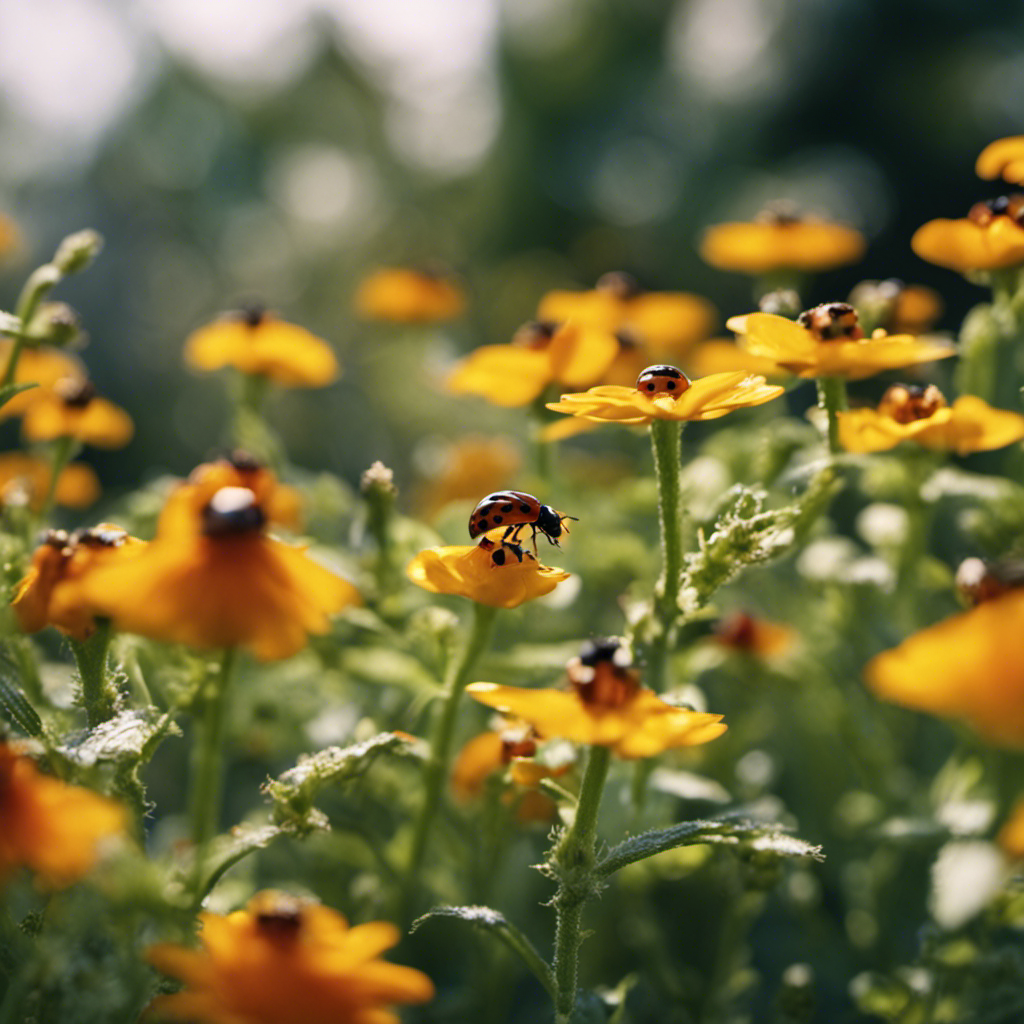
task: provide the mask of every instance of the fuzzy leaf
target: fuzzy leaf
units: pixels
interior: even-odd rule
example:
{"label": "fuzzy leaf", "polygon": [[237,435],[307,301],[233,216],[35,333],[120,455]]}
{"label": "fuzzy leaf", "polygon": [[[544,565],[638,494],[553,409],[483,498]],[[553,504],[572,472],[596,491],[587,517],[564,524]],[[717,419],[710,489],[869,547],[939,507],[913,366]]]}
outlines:
{"label": "fuzzy leaf", "polygon": [[527,937],[499,912],[489,907],[475,905],[471,906],[443,906],[437,907],[415,920],[411,925],[410,932],[414,932],[428,921],[440,917],[455,918],[494,934],[519,956],[550,995],[554,998],[556,987],[552,970]]}
{"label": "fuzzy leaf", "polygon": [[157,741],[169,732],[178,730],[169,714],[160,715],[155,707],[145,709],[122,711],[113,718],[100,724],[94,728],[71,736],[58,750],[62,756],[83,767],[90,767],[101,761],[138,762],[148,757]]}
{"label": "fuzzy leaf", "polygon": [[0,672],[0,710],[5,718],[28,736],[39,737],[43,734],[43,723],[35,710],[19,688],[8,675],[8,667],[4,665],[4,670]]}
{"label": "fuzzy leaf", "polygon": [[219,836],[213,841],[204,864],[207,870],[201,892],[208,893],[224,873],[250,853],[264,849],[280,838],[297,834],[295,830],[289,827],[266,823],[243,823],[232,828],[229,833]]}

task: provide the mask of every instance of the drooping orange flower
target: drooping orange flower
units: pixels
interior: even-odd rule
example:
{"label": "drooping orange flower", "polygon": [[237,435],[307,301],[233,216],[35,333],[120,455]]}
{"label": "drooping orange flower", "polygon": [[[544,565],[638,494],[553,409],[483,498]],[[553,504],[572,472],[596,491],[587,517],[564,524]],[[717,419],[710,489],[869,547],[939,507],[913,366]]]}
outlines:
{"label": "drooping orange flower", "polygon": [[494,541],[485,535],[477,545],[437,547],[423,550],[407,565],[406,574],[412,582],[430,592],[457,595],[487,606],[510,609],[549,593],[571,574],[560,569],[543,565],[531,553],[518,546]]}
{"label": "drooping orange flower", "polygon": [[879,698],[906,707],[964,721],[993,744],[1018,748],[1024,747],[1024,649],[1018,640],[1024,630],[1024,588],[1015,587],[980,603],[975,607],[915,633],[894,649],[882,653],[869,662],[864,673],[869,686]]}
{"label": "drooping orange flower", "polygon": [[354,296],[353,304],[356,314],[363,319],[398,323],[421,324],[441,322],[455,319],[462,315],[465,307],[465,295],[459,284],[450,275],[420,269],[392,267],[377,270],[361,281]]}
{"label": "drooping orange flower", "polygon": [[738,611],[722,618],[716,625],[713,635],[714,642],[727,649],[761,658],[770,658],[787,653],[796,644],[797,634],[791,627],[754,616],[742,611]]}
{"label": "drooping orange flower", "polygon": [[38,883],[49,888],[60,888],[74,883],[89,873],[98,860],[104,840],[125,834],[128,818],[120,805],[85,788],[68,785],[54,778],[40,774],[30,758],[17,754],[9,744],[0,742],[0,863],[0,883],[18,866],[25,866],[35,873]]}
{"label": "drooping orange flower", "polygon": [[[52,471],[50,464],[44,460],[16,452],[0,453],[0,503],[7,504],[12,501],[27,501],[30,507],[37,510],[41,507],[49,488]],[[95,502],[100,494],[100,483],[94,470],[85,463],[72,463],[63,468],[58,477],[54,497],[56,504],[70,508],[84,508]]]}
{"label": "drooping orange flower", "polygon": [[281,385],[295,387],[324,387],[339,378],[340,366],[330,346],[307,330],[279,319],[262,307],[255,305],[242,310],[226,314],[220,319],[194,332],[186,341],[184,357],[187,364],[198,370],[212,371],[230,366],[244,374],[265,377]]}
{"label": "drooping orange flower", "polygon": [[623,656],[625,649],[618,640],[590,643],[582,655],[568,664],[569,691],[550,689],[526,689],[487,683],[472,683],[466,690],[475,700],[529,722],[544,739],[559,738],[582,744],[606,746],[623,759],[649,758],[667,750],[709,742],[727,731],[721,715],[696,712],[669,704],[641,685],[638,676]]}
{"label": "drooping orange flower", "polygon": [[1014,136],[996,140],[985,147],[977,159],[975,167],[978,176],[987,180],[1001,178],[1008,183],[1015,185],[1024,185],[1024,136]]}
{"label": "drooping orange flower", "polygon": [[612,365],[620,351],[620,343],[612,333],[602,329],[569,323],[561,325],[538,321],[526,325],[517,332],[512,344],[483,346],[473,351],[454,368],[447,381],[448,388],[452,393],[477,395],[498,406],[511,408],[527,405],[539,397],[551,383],[572,387],[586,386],[602,378]]}
{"label": "drooping orange flower", "polygon": [[908,335],[888,335],[882,328],[865,338],[855,310],[848,303],[826,303],[802,313],[797,321],[771,314],[757,312],[729,319],[728,326],[740,335],[740,344],[750,354],[771,360],[782,370],[804,378],[835,377],[862,379],[884,371],[947,358],[955,354],[953,346],[940,340],[919,338]]}
{"label": "drooping orange flower", "polygon": [[913,251],[928,262],[964,273],[994,270],[1024,264],[1024,227],[1021,220],[1024,215],[1024,195],[1014,194],[974,204],[966,218],[954,219],[936,219],[928,222],[917,230],[910,241]]}
{"label": "drooping orange flower", "polygon": [[[14,378],[14,383],[37,383],[38,387],[17,394],[0,407],[0,419],[22,415],[27,408],[61,380],[70,379],[84,380],[86,376],[84,368],[76,358],[61,350],[47,346],[25,347],[20,354]],[[13,340],[0,338],[0,373],[5,369],[13,351]]]}
{"label": "drooping orange flower", "polygon": [[81,443],[106,448],[120,448],[130,441],[134,431],[133,421],[126,412],[105,399],[97,397],[95,387],[87,380],[76,378],[63,378],[55,383],[51,389],[43,393],[25,409],[22,424],[22,434],[28,441],[52,441],[61,438],[71,438]]}
{"label": "drooping orange flower", "polygon": [[167,943],[150,947],[147,956],[158,969],[186,983],[183,991],[156,999],[152,1009],[159,1018],[202,1024],[399,1024],[399,1017],[388,1008],[394,1004],[424,1003],[434,997],[434,986],[423,972],[379,959],[382,952],[397,944],[401,935],[396,925],[381,921],[351,927],[342,915],[328,907],[296,899],[281,892],[263,891],[252,898],[244,909],[225,916],[202,912],[201,951]]}
{"label": "drooping orange flower", "polygon": [[270,513],[255,492],[246,486],[223,486],[221,470],[203,470],[199,479],[179,486],[168,499],[158,522],[156,537],[137,558],[89,573],[81,582],[83,597],[122,630],[201,648],[246,647],[262,660],[287,658],[305,646],[308,635],[328,632],[330,615],[360,600],[354,586],[310,558],[303,548],[287,545],[264,532]]}
{"label": "drooping orange flower", "polygon": [[700,244],[700,254],[706,262],[720,269],[752,275],[758,275],[787,270],[809,272],[822,271],[857,262],[864,255],[865,239],[860,233],[846,226],[819,220],[801,218],[786,206],[767,207],[753,222],[734,222],[715,225],[707,229]]}
{"label": "drooping orange flower", "polygon": [[889,450],[904,441],[911,441],[931,449],[955,451],[959,455],[998,449],[1024,438],[1024,416],[1007,410],[994,408],[977,396],[962,396],[950,408],[936,386],[894,385],[888,389],[877,409],[866,408],[839,412],[839,439],[843,447],[849,452],[868,453]]}
{"label": "drooping orange flower", "polygon": [[94,631],[96,617],[103,614],[84,594],[82,584],[86,577],[100,568],[115,565],[138,556],[146,545],[114,524],[104,523],[93,528],[76,530],[70,536],[62,530],[50,530],[34,553],[29,571],[16,587],[12,606],[21,629],[31,634],[52,625],[78,640],[85,640]]}

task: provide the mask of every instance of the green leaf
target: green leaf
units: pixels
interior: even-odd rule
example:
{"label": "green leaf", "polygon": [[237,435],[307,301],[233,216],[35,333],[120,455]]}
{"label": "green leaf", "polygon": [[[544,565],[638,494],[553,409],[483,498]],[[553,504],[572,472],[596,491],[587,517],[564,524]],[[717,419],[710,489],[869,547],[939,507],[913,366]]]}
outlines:
{"label": "green leaf", "polygon": [[5,718],[28,736],[39,738],[43,733],[43,724],[38,714],[19,688],[9,676],[10,668],[5,664],[0,672],[0,710]]}
{"label": "green leaf", "polygon": [[18,394],[31,389],[38,387],[39,385],[33,382],[25,383],[15,383],[13,382],[6,385],[0,386],[0,408]]}
{"label": "green leaf", "polygon": [[439,906],[414,921],[410,928],[410,933],[414,932],[428,921],[437,918],[455,918],[492,933],[519,956],[549,994],[554,998],[556,993],[555,979],[551,968],[524,934],[498,911],[486,906]]}
{"label": "green leaf", "polygon": [[226,871],[251,853],[264,849],[280,838],[295,835],[295,830],[289,827],[266,823],[245,823],[236,826],[228,833],[217,837],[211,844],[204,863],[207,870],[201,889],[202,894],[208,893]]}
{"label": "green leaf", "polygon": [[693,820],[663,829],[652,830],[630,838],[609,850],[596,866],[595,873],[602,877],[606,877],[628,865],[678,847],[702,844],[718,844],[744,848],[755,855],[762,853],[788,857],[811,857],[822,860],[821,849],[786,833],[780,827],[747,820]]}
{"label": "green leaf", "polygon": [[160,715],[155,707],[123,711],[92,729],[72,736],[58,749],[59,753],[70,761],[83,767],[90,767],[99,762],[138,762],[150,754],[157,741],[170,731],[177,729],[170,714]]}

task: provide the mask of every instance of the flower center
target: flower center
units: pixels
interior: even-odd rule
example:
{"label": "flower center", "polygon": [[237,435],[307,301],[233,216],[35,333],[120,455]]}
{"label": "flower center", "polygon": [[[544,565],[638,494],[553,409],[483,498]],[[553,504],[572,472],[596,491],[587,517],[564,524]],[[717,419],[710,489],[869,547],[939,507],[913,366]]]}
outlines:
{"label": "flower center", "polygon": [[204,535],[213,537],[236,536],[258,531],[263,527],[266,521],[266,515],[257,502],[255,494],[247,488],[237,487],[223,487],[216,492],[202,511],[202,530]]}
{"label": "flower center", "polygon": [[285,893],[269,891],[261,893],[251,902],[257,932],[263,937],[275,943],[292,943],[298,938],[304,923],[304,907],[301,901]]}
{"label": "flower center", "polygon": [[857,312],[851,304],[840,302],[833,302],[819,305],[801,313],[797,319],[797,323],[808,330],[819,342],[859,340],[864,339],[864,332],[860,326]]}
{"label": "flower center", "polygon": [[754,649],[756,638],[756,623],[753,617],[747,613],[741,611],[728,616],[719,621],[715,629],[715,635],[720,643],[737,650],[750,651]]}
{"label": "flower center", "polygon": [[879,414],[892,419],[901,424],[905,424],[928,418],[947,405],[945,398],[939,389],[934,385],[910,385],[898,384],[889,387],[882,397],[878,407]]}
{"label": "flower center", "polygon": [[621,271],[613,271],[603,274],[596,283],[595,290],[608,293],[622,301],[633,299],[640,295],[643,291],[637,279],[631,274]]}
{"label": "flower center", "polygon": [[502,745],[501,756],[503,764],[509,764],[514,757],[533,757],[536,753],[537,745],[530,727],[524,728],[514,728],[506,730],[501,734]]}
{"label": "flower center", "polygon": [[543,350],[547,348],[561,325],[555,321],[530,321],[520,327],[515,333],[512,339],[512,344],[521,347],[537,350]]}
{"label": "flower center", "polygon": [[237,318],[244,324],[251,329],[255,329],[261,325],[266,318],[267,312],[266,306],[262,303],[257,301],[251,301],[242,305],[237,312]]}
{"label": "flower center", "polygon": [[968,219],[982,227],[987,226],[999,216],[1006,216],[1018,224],[1024,225],[1024,194],[1018,193],[1013,193],[1009,195],[979,202],[973,205],[968,214]]}
{"label": "flower center", "polygon": [[641,687],[636,671],[630,667],[631,661],[629,651],[618,637],[589,642],[579,657],[572,659],[567,666],[567,675],[574,690],[583,702],[591,707],[616,708],[624,706],[634,697]]}
{"label": "flower center", "polygon": [[72,378],[62,378],[55,383],[53,389],[55,393],[65,406],[72,408],[85,408],[96,397],[96,390],[91,381]]}
{"label": "flower center", "polygon": [[1024,563],[1014,560],[987,562],[980,558],[973,557],[964,560],[958,567],[955,578],[955,584],[960,594],[973,606],[995,599],[1010,591],[1024,586]]}
{"label": "flower center", "polygon": [[657,365],[648,367],[642,371],[637,380],[636,389],[644,394],[667,394],[677,396],[688,390],[691,384],[689,378],[676,367],[668,365]]}
{"label": "flower center", "polygon": [[124,545],[128,538],[128,532],[122,528],[107,524],[102,524],[95,527],[76,530],[69,537],[69,546],[83,545],[89,547],[95,547],[116,548]]}
{"label": "flower center", "polygon": [[802,223],[803,219],[797,205],[789,200],[776,200],[765,205],[755,216],[755,222],[781,227]]}

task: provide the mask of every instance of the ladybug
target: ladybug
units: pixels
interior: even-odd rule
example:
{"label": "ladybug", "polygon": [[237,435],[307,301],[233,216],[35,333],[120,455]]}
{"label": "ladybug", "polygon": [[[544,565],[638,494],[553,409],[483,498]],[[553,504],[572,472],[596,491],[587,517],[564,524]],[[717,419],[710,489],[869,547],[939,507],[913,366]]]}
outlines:
{"label": "ladybug", "polygon": [[641,372],[636,383],[636,389],[645,394],[681,394],[688,390],[691,383],[688,377],[677,368],[669,365],[654,365],[648,367]]}
{"label": "ladybug", "polygon": [[524,550],[520,544],[503,540],[496,542],[484,537],[480,542],[479,546],[483,550],[491,553],[492,567],[501,567],[508,563],[510,554],[516,557],[519,563],[523,562],[524,556],[532,558],[534,557]]}
{"label": "ladybug", "polygon": [[506,527],[502,540],[513,546],[518,546],[519,536],[524,526],[531,526],[531,539],[536,554],[536,533],[541,532],[551,544],[558,546],[558,538],[569,530],[562,525],[566,519],[577,521],[575,517],[561,514],[549,506],[541,504],[534,496],[518,491],[493,492],[480,501],[471,515],[469,522],[469,536],[473,538],[499,527]]}

